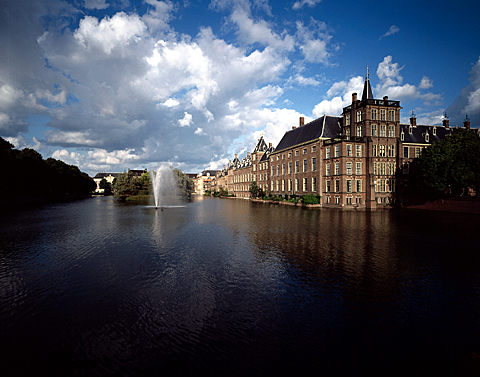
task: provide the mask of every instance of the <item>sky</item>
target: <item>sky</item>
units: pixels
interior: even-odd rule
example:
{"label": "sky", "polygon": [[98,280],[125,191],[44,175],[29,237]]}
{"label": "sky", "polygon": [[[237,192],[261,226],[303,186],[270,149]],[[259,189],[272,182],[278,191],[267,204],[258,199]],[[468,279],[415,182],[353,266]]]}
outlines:
{"label": "sky", "polygon": [[480,127],[480,3],[476,0],[442,1],[372,1],[352,2],[333,0],[196,0],[174,1],[139,0],[0,0],[0,135],[19,149],[34,148],[45,158],[52,157],[77,166],[92,177],[99,172],[121,172],[130,169],[154,169],[164,162],[187,173],[197,173],[205,169],[220,169],[238,154],[240,158],[251,152],[260,136],[276,146],[285,132],[298,125],[301,115],[307,122],[325,114],[340,117],[343,107],[350,105],[353,91],[361,95],[367,68],[375,97],[402,101],[402,123],[408,123],[413,110],[419,124],[441,124],[445,111],[453,126],[462,124],[467,114],[473,127]]}

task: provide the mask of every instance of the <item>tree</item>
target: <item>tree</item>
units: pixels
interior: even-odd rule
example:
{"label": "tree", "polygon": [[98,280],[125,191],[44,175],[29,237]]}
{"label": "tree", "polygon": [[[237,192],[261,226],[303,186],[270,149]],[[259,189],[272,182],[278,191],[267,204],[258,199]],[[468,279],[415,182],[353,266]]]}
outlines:
{"label": "tree", "polygon": [[174,176],[176,179],[177,183],[178,191],[181,195],[190,197],[194,191],[194,187],[193,180],[180,170],[175,168],[173,171]]}
{"label": "tree", "polygon": [[415,189],[421,191],[433,191],[439,193],[444,193],[451,192],[455,194],[463,193],[464,189],[470,187],[475,188],[478,193],[480,189],[480,136],[472,131],[464,129],[458,129],[452,135],[441,141],[423,150],[421,155],[412,164],[411,180]]}
{"label": "tree", "polygon": [[258,198],[259,188],[256,181],[254,181],[250,184],[249,189],[249,191],[255,199],[257,196]]}
{"label": "tree", "polygon": [[99,188],[102,189],[103,189],[105,194],[109,194],[111,191],[111,184],[104,178],[103,177],[99,184]]}
{"label": "tree", "polygon": [[138,191],[138,188],[136,180],[132,172],[129,171],[128,173],[126,172],[121,173],[114,181],[113,188],[115,197],[123,199],[127,197],[137,195]]}

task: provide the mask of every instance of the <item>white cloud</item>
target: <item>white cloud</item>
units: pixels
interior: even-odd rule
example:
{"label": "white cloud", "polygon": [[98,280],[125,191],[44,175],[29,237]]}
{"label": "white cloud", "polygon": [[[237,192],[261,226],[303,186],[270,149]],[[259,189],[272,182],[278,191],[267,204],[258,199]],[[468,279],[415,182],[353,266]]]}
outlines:
{"label": "white cloud", "polygon": [[194,134],[199,135],[203,135],[203,133],[204,135],[203,128],[198,127],[194,133]]}
{"label": "white cloud", "polygon": [[295,2],[292,7],[295,11],[296,10],[300,9],[305,6],[311,7],[313,7],[322,1],[320,0],[301,0]]}
{"label": "white cloud", "polygon": [[192,115],[186,112],[184,114],[184,118],[178,120],[178,123],[179,127],[189,127],[193,122]]}
{"label": "white cloud", "polygon": [[84,0],[84,4],[85,8],[90,9],[105,9],[109,7],[109,4],[105,2],[107,1],[105,0]]}
{"label": "white cloud", "polygon": [[381,40],[384,37],[390,36],[399,32],[401,30],[396,25],[392,25],[387,32],[380,37]]}
{"label": "white cloud", "polygon": [[333,84],[327,92],[328,99],[323,100],[315,106],[312,113],[314,117],[318,117],[325,115],[339,116],[342,112],[343,108],[349,105],[352,100],[352,94],[356,92],[360,99],[363,88],[364,79],[360,76],[356,76],[347,81],[338,82]]}
{"label": "white cloud", "polygon": [[181,103],[175,99],[171,98],[167,99],[162,105],[168,107],[175,107],[179,105]]}
{"label": "white cloud", "polygon": [[327,27],[325,23],[317,21],[311,18],[309,25],[305,26],[301,21],[296,22],[297,29],[297,33],[296,35],[298,39],[300,47],[299,47],[303,54],[306,61],[312,63],[327,63],[330,56],[328,49],[329,44],[332,37],[327,30]]}
{"label": "white cloud", "polygon": [[421,82],[419,86],[420,89],[428,89],[432,87],[433,86],[433,82],[428,78],[429,77],[423,76]]}

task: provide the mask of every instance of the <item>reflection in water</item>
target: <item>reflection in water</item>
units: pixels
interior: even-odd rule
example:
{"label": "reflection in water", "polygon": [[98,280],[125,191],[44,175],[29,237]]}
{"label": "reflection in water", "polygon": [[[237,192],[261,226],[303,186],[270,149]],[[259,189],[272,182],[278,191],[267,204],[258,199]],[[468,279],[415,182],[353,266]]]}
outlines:
{"label": "reflection in water", "polygon": [[475,232],[478,216],[434,214],[423,212],[351,212],[266,205],[242,200],[200,199],[160,211],[137,204],[118,203],[111,198],[94,198],[82,201],[8,214],[0,219],[0,361],[5,370],[13,367],[18,373],[72,375],[177,375],[181,374],[240,375],[290,374],[301,375],[358,375],[358,371],[382,375],[469,375],[479,371],[471,352],[480,353],[480,307],[479,242]]}

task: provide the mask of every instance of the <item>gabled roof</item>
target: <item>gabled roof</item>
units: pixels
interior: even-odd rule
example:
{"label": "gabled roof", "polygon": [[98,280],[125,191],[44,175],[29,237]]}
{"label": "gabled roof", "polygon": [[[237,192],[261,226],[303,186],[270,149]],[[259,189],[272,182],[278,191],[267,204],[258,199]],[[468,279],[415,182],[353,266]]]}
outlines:
{"label": "gabled roof", "polygon": [[[408,143],[431,144],[440,141],[444,139],[448,136],[452,134],[452,128],[446,128],[442,126],[420,125],[412,126],[412,133],[409,133],[411,124],[400,124],[400,133],[404,132],[403,133],[403,143]],[[428,133],[429,137],[427,142],[425,136],[425,135]],[[434,127],[435,129],[435,135],[434,132]]]}
{"label": "gabled roof", "polygon": [[261,152],[265,152],[268,148],[267,144],[266,143],[263,138],[263,136],[261,136],[257,143],[257,144],[254,149],[253,153]]}
{"label": "gabled roof", "polygon": [[325,115],[302,126],[286,132],[276,148],[275,152],[279,151],[320,138],[325,139],[335,138],[341,134],[343,118],[341,117],[329,116]]}
{"label": "gabled roof", "polygon": [[271,154],[274,150],[275,152],[275,148],[273,146],[269,146],[271,147],[268,147],[264,154],[262,156],[260,160],[260,162],[268,161],[268,157],[270,153]]}

